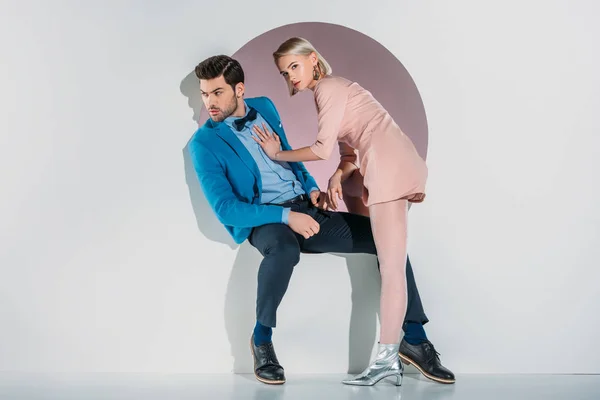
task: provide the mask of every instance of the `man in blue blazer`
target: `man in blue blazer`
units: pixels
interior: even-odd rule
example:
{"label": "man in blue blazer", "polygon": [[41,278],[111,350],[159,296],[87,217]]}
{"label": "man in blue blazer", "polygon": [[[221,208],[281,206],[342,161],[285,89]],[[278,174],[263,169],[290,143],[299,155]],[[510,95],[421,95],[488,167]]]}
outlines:
{"label": "man in blue blazer", "polygon": [[[200,81],[201,95],[211,118],[195,132],[189,144],[189,149],[196,173],[208,202],[220,221],[238,244],[248,240],[264,257],[259,269],[256,310],[256,324],[250,338],[250,345],[254,360],[255,377],[260,381],[269,384],[281,384],[285,382],[284,370],[277,359],[272,341],[272,328],[276,326],[277,309],[287,289],[294,267],[298,263],[301,252],[318,253],[358,253],[377,254],[368,217],[347,213],[326,211],[325,196],[302,163],[275,162],[265,155],[260,147],[252,138],[252,127],[256,124],[268,126],[279,136],[283,150],[290,150],[278,112],[271,100],[265,97],[244,99],[244,72],[239,62],[227,56],[220,55],[207,58],[194,69]],[[453,383],[455,378],[451,371],[442,366],[433,344],[427,339],[423,326],[428,320],[424,312],[409,259],[405,270],[407,275],[408,303],[400,352],[403,362],[412,364],[429,378],[442,383]]]}

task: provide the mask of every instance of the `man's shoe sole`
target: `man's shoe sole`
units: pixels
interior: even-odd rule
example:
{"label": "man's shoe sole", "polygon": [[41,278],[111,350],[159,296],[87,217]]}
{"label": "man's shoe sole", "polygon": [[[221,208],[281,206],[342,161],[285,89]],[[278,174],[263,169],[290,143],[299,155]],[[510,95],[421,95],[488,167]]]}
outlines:
{"label": "man's shoe sole", "polygon": [[[256,373],[256,367],[255,360],[254,363],[254,374],[256,379],[261,382],[266,384],[275,385],[280,385],[285,383],[285,379],[283,380],[267,380],[258,376]],[[254,361],[256,357],[254,351],[254,347],[252,341],[252,337],[250,340],[250,346],[253,357]]]}
{"label": "man's shoe sole", "polygon": [[451,384],[455,383],[455,380],[444,379],[433,376],[424,371],[418,364],[408,357],[404,355],[401,353],[399,353],[399,356],[404,364],[408,365],[412,365],[422,374],[426,377],[436,382],[446,384]]}

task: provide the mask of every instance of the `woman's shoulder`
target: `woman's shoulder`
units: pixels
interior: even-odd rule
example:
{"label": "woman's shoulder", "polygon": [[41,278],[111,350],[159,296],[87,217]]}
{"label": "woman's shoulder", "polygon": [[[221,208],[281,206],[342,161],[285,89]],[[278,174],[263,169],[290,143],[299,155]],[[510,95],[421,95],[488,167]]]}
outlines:
{"label": "woman's shoulder", "polygon": [[320,93],[322,94],[335,91],[343,90],[351,86],[353,82],[345,78],[339,76],[331,75],[327,75],[318,81],[315,87],[315,94]]}

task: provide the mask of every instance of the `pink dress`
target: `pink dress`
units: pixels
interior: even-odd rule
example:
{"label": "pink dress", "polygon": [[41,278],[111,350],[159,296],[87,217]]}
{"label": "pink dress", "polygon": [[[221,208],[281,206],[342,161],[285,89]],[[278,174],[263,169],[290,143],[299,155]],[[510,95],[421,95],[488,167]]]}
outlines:
{"label": "pink dress", "polygon": [[[418,153],[411,140],[404,133],[380,103],[375,100],[371,93],[356,83],[341,77],[328,75],[318,81],[314,89],[315,101],[318,113],[318,133],[316,142],[311,146],[312,151],[322,159],[329,159],[337,141],[341,158],[354,163],[359,167],[364,183],[362,199],[366,206],[399,199],[406,199],[412,202],[423,202],[428,171],[425,162]],[[361,165],[356,164],[358,150]]]}

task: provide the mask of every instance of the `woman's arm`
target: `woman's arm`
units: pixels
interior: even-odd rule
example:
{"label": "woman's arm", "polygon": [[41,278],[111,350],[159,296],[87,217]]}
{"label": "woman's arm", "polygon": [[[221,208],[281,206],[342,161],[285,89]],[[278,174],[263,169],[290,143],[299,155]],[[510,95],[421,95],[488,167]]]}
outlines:
{"label": "woman's arm", "polygon": [[281,141],[278,135],[269,131],[269,129],[263,124],[262,129],[257,125],[253,125],[253,130],[256,136],[251,136],[262,148],[269,158],[273,160],[287,162],[300,162],[315,161],[320,159],[311,149],[310,147],[305,147],[298,149],[285,151],[281,149]]}
{"label": "woman's arm", "polygon": [[285,151],[281,150],[275,153],[274,159],[277,161],[290,162],[299,162],[316,161],[321,159],[312,151],[310,147],[304,147],[302,148],[293,150]]}
{"label": "woman's arm", "polygon": [[355,164],[349,163],[350,162],[341,161],[337,169],[333,175],[332,174],[332,178],[338,178],[340,179],[340,183],[344,183],[358,168]]}
{"label": "woman's arm", "polygon": [[346,143],[342,142],[339,142],[340,162],[334,176],[339,176],[341,183],[345,182],[359,167],[357,163],[357,151],[352,147]]}

